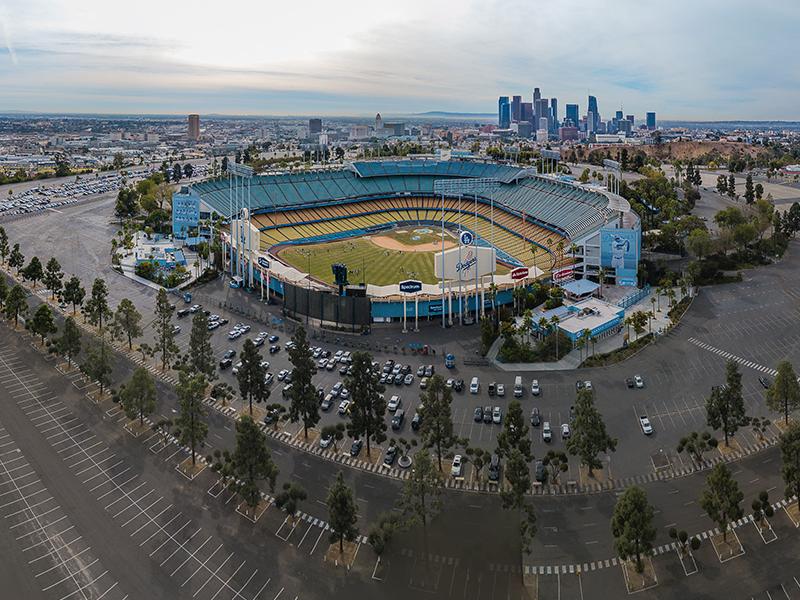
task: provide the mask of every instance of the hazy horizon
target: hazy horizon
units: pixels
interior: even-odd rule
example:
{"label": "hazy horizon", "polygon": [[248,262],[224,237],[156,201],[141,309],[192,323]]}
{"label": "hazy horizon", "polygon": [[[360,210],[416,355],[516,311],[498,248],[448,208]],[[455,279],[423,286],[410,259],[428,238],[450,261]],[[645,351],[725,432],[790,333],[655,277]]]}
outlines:
{"label": "hazy horizon", "polygon": [[520,0],[444,2],[347,0],[336,4],[314,0],[302,4],[194,2],[191,6],[147,0],[117,8],[96,0],[68,3],[62,0],[0,0],[0,75],[4,84],[0,111],[51,113],[172,114],[192,113],[243,116],[321,115],[359,118],[380,112],[386,115],[408,115],[430,111],[494,114],[498,95],[521,95],[530,102],[533,86],[541,88],[543,97],[558,97],[561,115],[566,103],[577,103],[585,114],[587,93],[597,96],[601,115],[607,119],[618,109],[643,119],[645,111],[656,111],[660,121],[798,120],[800,68],[791,59],[800,12],[796,5],[762,5],[756,10],[742,0],[706,4],[681,0],[662,5],[611,0],[565,0],[543,9]]}

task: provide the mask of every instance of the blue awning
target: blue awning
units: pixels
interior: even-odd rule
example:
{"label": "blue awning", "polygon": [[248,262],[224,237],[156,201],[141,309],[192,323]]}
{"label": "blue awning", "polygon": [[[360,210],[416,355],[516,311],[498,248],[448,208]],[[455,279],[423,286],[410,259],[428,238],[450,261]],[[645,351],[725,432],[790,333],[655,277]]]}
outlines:
{"label": "blue awning", "polygon": [[574,296],[583,296],[592,293],[600,287],[598,284],[587,279],[578,279],[580,280],[575,280],[559,285],[566,292]]}

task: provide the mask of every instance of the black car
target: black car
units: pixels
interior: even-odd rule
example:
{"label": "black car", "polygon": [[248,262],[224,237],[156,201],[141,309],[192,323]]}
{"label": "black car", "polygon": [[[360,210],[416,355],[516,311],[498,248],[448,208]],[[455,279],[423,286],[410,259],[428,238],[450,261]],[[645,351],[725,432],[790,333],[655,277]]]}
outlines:
{"label": "black car", "polygon": [[398,409],[392,418],[391,423],[392,430],[396,431],[400,430],[403,424],[405,411],[402,409]]}
{"label": "black car", "polygon": [[279,417],[280,413],[277,409],[273,409],[263,418],[263,422],[267,425],[270,425],[277,422]]}
{"label": "black car", "polygon": [[274,354],[280,351],[280,346],[276,344],[270,346],[269,351],[270,354]]}
{"label": "black car", "polygon": [[634,378],[626,378],[625,381],[627,388],[632,389],[635,387],[635,383],[633,379]]}
{"label": "black car", "polygon": [[332,408],[333,404],[332,399],[326,396],[321,402],[320,406],[322,410],[326,412],[328,411]]}
{"label": "black car", "polygon": [[359,439],[355,439],[352,443],[350,451],[351,456],[355,457],[359,455],[363,446],[363,440]]}
{"label": "black car", "polygon": [[584,388],[584,382],[583,380],[580,380],[576,381],[576,390],[578,390],[578,391]]}
{"label": "black car", "polygon": [[490,463],[488,469],[488,476],[489,480],[495,482],[499,481],[500,475],[501,463],[500,458],[497,454],[493,454],[491,458]]}
{"label": "black car", "polygon": [[495,382],[491,382],[488,387],[488,395],[491,397],[495,396],[496,390],[496,384]]}
{"label": "black car", "polygon": [[394,384],[397,385],[403,385],[403,383],[405,375],[401,372],[397,374],[396,374],[394,378]]}
{"label": "black car", "polygon": [[422,420],[422,415],[418,412],[416,412],[413,417],[411,423],[412,430],[416,431],[420,428]]}
{"label": "black car", "polygon": [[768,389],[771,387],[771,383],[769,379],[761,375],[758,379],[760,384],[766,389]]}
{"label": "black car", "polygon": [[230,321],[226,318],[222,318],[218,321],[221,326],[223,325],[227,325],[229,322]]}
{"label": "black car", "polygon": [[542,461],[536,461],[535,468],[535,480],[541,483],[545,483],[547,477],[547,473]]}
{"label": "black car", "polygon": [[220,360],[219,365],[220,370],[224,370],[231,367],[232,365],[232,360],[229,358],[224,358]]}
{"label": "black car", "polygon": [[185,309],[179,309],[176,314],[178,318],[186,316],[190,313],[190,310],[187,308],[183,308]]}
{"label": "black car", "polygon": [[541,422],[541,417],[538,408],[534,407],[531,411],[530,420],[532,426],[536,427],[540,426]]}
{"label": "black car", "polygon": [[405,364],[401,370],[401,373],[404,375],[410,374],[412,371],[412,367],[408,364]]}
{"label": "black car", "polygon": [[462,392],[464,388],[464,380],[462,379],[456,379],[453,385],[453,389],[457,392]]}
{"label": "black car", "polygon": [[478,406],[474,409],[474,422],[479,423],[483,421],[483,411],[482,407]]}
{"label": "black car", "polygon": [[487,424],[491,423],[492,421],[492,407],[490,406],[486,406],[483,410],[483,422]]}
{"label": "black car", "polygon": [[231,359],[236,356],[236,351],[232,349],[228,349],[223,355],[223,359]]}
{"label": "black car", "polygon": [[397,446],[393,445],[386,450],[384,457],[383,463],[388,466],[393,465],[395,461],[397,456],[398,450]]}

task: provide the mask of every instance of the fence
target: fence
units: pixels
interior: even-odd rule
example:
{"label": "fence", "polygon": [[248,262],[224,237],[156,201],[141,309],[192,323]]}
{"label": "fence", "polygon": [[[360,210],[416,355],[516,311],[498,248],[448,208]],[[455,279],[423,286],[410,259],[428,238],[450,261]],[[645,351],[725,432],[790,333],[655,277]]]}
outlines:
{"label": "fence", "polygon": [[651,291],[651,286],[647,283],[643,288],[639,289],[624,297],[617,302],[617,306],[625,309],[641,300],[649,295]]}

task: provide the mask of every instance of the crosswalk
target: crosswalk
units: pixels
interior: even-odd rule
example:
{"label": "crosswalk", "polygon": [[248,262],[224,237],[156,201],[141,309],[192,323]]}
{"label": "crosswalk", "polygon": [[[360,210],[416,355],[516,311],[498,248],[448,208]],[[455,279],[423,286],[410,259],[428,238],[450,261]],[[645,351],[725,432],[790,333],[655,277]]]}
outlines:
{"label": "crosswalk", "polygon": [[731,353],[691,337],[687,340],[696,346],[725,358],[725,359],[732,360],[742,365],[764,373],[773,376],[777,374],[776,370],[756,363],[747,359],[735,355]]}

